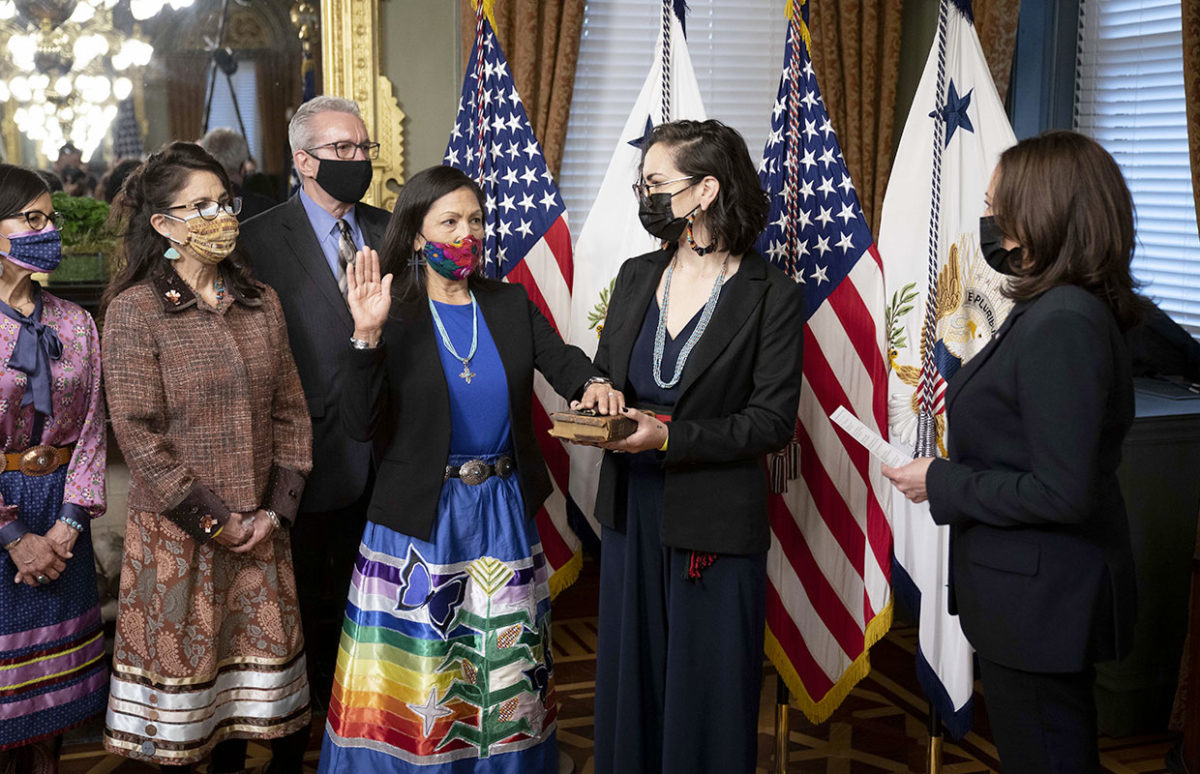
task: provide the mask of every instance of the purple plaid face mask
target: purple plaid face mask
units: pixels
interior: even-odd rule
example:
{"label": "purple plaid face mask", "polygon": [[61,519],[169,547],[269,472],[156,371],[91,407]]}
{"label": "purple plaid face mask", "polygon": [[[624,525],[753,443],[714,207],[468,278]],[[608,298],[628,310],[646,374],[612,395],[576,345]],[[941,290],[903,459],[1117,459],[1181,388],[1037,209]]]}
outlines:
{"label": "purple plaid face mask", "polygon": [[31,271],[49,273],[55,270],[61,261],[61,233],[55,228],[51,226],[41,231],[30,231],[7,235],[10,245],[7,253],[0,251],[0,255],[3,255],[16,265]]}

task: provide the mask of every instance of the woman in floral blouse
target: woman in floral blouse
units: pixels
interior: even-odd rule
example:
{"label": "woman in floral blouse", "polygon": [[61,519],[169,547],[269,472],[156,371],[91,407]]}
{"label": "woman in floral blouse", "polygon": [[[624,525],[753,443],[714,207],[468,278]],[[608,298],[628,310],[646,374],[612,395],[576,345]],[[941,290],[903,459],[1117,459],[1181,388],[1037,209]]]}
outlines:
{"label": "woman in floral blouse", "polygon": [[36,774],[54,771],[62,732],[103,711],[107,681],[89,522],[105,509],[105,421],[100,389],[99,344],[95,325],[88,312],[41,289],[30,275],[54,270],[61,257],[57,220],[48,188],[33,171],[0,163],[0,363],[0,443],[4,452],[0,488],[0,598],[0,770]]}
{"label": "woman in floral blouse", "polygon": [[174,142],[153,155],[127,179],[118,202],[125,227],[122,269],[109,287],[103,337],[107,395],[115,433],[130,469],[129,509],[105,747],[114,753],[158,763],[166,770],[187,770],[212,752],[211,772],[240,771],[244,766],[246,739],[272,739],[277,771],[299,771],[310,719],[309,696],[288,533],[310,465],[311,428],[300,383],[290,352],[280,303],[272,289],[253,280],[236,250],[239,206],[222,166],[195,144]]}

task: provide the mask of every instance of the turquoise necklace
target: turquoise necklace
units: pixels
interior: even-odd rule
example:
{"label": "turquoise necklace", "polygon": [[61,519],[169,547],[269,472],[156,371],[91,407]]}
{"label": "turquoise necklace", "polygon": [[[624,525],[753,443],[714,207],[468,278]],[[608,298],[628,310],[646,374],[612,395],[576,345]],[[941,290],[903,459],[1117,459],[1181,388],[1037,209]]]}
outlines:
{"label": "turquoise necklace", "polygon": [[668,267],[665,278],[663,297],[658,324],[655,335],[653,357],[653,378],[659,388],[670,389],[679,383],[688,356],[703,334],[710,320],[718,300],[729,260],[726,255],[697,325],[681,350],[677,361],[672,379],[665,382],[661,376],[661,364],[664,353],[671,281],[673,274],[674,262]]}
{"label": "turquoise necklace", "polygon": [[441,320],[434,301],[430,298],[428,302],[435,323],[444,345],[451,355],[463,364],[463,370],[459,375],[467,384],[471,384],[471,379],[477,375],[469,370],[469,362],[473,357],[476,351],[478,340],[478,310],[476,300],[473,291],[469,291],[471,301],[473,321],[473,327],[472,340],[469,351],[465,357],[458,354],[453,345]]}

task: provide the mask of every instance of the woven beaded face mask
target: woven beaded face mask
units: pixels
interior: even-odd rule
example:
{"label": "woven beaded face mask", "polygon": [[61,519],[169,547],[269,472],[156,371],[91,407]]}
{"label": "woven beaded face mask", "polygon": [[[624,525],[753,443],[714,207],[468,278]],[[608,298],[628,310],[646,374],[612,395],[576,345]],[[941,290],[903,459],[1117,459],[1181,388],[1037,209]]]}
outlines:
{"label": "woven beaded face mask", "polygon": [[239,223],[233,215],[223,211],[210,221],[196,213],[182,218],[171,215],[165,216],[187,224],[188,238],[184,243],[169,236],[167,238],[180,244],[188,244],[199,259],[207,263],[214,264],[221,262],[233,252],[239,232]]}
{"label": "woven beaded face mask", "polygon": [[467,278],[475,269],[482,257],[483,243],[471,233],[465,237],[450,243],[440,243],[427,240],[421,249],[422,256],[429,266],[440,275],[451,280],[461,280]]}

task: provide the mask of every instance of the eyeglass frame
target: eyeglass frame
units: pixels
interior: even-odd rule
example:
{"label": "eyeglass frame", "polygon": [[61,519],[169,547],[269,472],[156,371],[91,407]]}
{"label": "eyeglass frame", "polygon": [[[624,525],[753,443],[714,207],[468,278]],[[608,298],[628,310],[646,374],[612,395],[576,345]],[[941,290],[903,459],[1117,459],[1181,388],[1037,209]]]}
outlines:
{"label": "eyeglass frame", "polygon": [[[32,209],[15,213],[4,218],[5,220],[13,218],[22,217],[30,229],[40,232],[46,228],[47,223],[52,223],[57,230],[60,227],[64,217],[61,213],[55,210],[47,213],[39,209]],[[35,225],[31,217],[39,214],[45,220],[40,227]]]}
{"label": "eyeglass frame", "polygon": [[[688,175],[670,180],[651,183],[639,181],[632,184],[632,189],[636,197],[640,200],[645,197],[647,198],[651,195],[650,189],[656,188],[678,182],[695,179],[696,175]],[[693,186],[688,186],[678,191],[670,193],[671,197],[686,190]]]}
{"label": "eyeglass frame", "polygon": [[[181,221],[185,221],[189,218],[181,218],[167,213],[172,210],[194,209],[198,217],[206,221],[216,220],[222,212],[235,217],[240,214],[243,204],[242,196],[234,196],[227,202],[223,202],[206,199],[196,203],[176,205],[163,208],[162,215]],[[217,209],[210,217],[201,212],[202,203],[210,203],[216,205]]]}
{"label": "eyeglass frame", "polygon": [[313,152],[319,149],[332,148],[337,160],[354,160],[356,154],[352,150],[349,156],[343,156],[336,146],[343,145],[349,145],[356,151],[362,151],[365,159],[370,160],[378,159],[380,150],[380,143],[369,141],[362,143],[356,143],[346,140],[341,140],[301,149],[315,158],[321,159]]}

